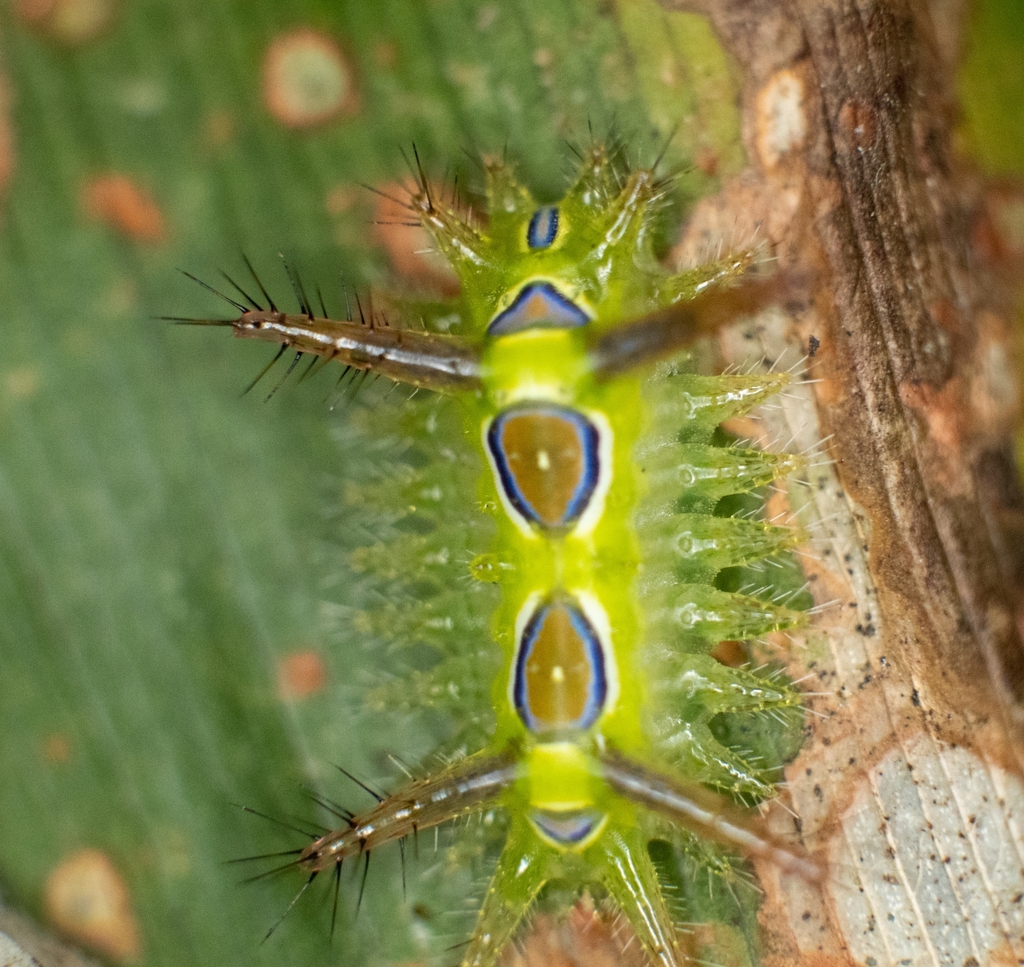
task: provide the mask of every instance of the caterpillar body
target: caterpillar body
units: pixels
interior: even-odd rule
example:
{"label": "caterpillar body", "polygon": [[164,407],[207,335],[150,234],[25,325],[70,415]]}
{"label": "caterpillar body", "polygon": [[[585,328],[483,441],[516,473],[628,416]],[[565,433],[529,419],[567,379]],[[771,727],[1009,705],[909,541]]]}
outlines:
{"label": "caterpillar body", "polygon": [[[797,849],[784,845],[745,809],[775,794],[769,768],[731,741],[723,720],[759,714],[802,714],[800,694],[780,679],[718,662],[709,652],[722,641],[752,639],[804,623],[805,614],[772,600],[715,586],[719,573],[782,553],[799,541],[795,530],[743,516],[715,515],[722,498],[753,492],[800,468],[800,457],[714,443],[718,424],[750,410],[787,385],[788,373],[707,376],[669,371],[667,364],[707,329],[704,310],[717,289],[742,277],[759,255],[749,250],[682,273],[669,273],[655,260],[652,239],[655,210],[666,187],[650,168],[626,172],[604,146],[586,151],[576,182],[557,205],[539,205],[502,160],[486,161],[487,223],[482,228],[436,197],[422,173],[408,204],[462,282],[453,332],[390,326],[377,317],[337,320],[317,315],[299,284],[300,314],[280,312],[257,278],[263,299],[234,303],[241,315],[224,322],[237,336],[266,340],[305,354],[449,396],[460,409],[463,436],[476,455],[457,470],[478,492],[447,496],[450,517],[471,515],[476,501],[493,522],[489,546],[474,547],[470,571],[478,585],[501,589],[488,629],[498,649],[489,690],[475,697],[489,705],[475,750],[388,796],[297,851],[293,865],[313,879],[387,843],[457,818],[499,808],[507,818],[507,837],[461,960],[465,967],[493,966],[548,882],[602,889],[626,918],[658,967],[676,967],[698,956],[680,939],[649,843],[681,835],[769,861],[789,874],[816,880],[820,870]],[[459,681],[458,664],[486,662],[475,642],[448,636],[436,675]],[[394,554],[385,546],[364,548],[357,558],[362,568],[384,570]],[[378,633],[401,635],[403,618],[381,617]],[[427,548],[429,538],[409,532],[401,539]],[[457,547],[465,532],[443,535]]]}

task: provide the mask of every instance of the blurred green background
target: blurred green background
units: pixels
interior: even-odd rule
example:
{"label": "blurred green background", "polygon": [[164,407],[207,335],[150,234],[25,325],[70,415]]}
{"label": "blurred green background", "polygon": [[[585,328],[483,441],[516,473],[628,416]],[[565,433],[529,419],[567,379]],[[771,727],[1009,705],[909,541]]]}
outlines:
{"label": "blurred green background", "polygon": [[[372,0],[192,0],[16,0],[0,13],[0,646],[0,891],[6,901],[43,916],[45,879],[64,858],[86,847],[107,854],[127,886],[140,929],[139,962],[147,964],[382,964],[436,952],[435,938],[462,939],[429,858],[410,869],[410,902],[402,903],[397,850],[375,858],[361,917],[352,916],[358,884],[346,879],[334,946],[323,902],[303,903],[268,944],[258,943],[297,888],[293,878],[245,888],[225,859],[293,846],[295,838],[231,807],[239,802],[275,816],[316,815],[297,785],[324,781],[334,761],[383,782],[388,751],[414,761],[431,750],[432,732],[415,721],[362,713],[355,651],[327,631],[321,599],[343,600],[346,581],[331,529],[360,526],[331,514],[330,500],[364,455],[339,449],[330,427],[345,414],[325,404],[332,379],[288,386],[264,406],[266,391],[238,396],[273,351],[231,342],[223,331],[171,327],[152,316],[222,314],[226,308],[175,271],[183,267],[215,282],[218,267],[237,273],[244,250],[278,293],[285,281],[275,257],[281,251],[338,307],[341,280],[361,286],[388,280],[389,261],[373,243],[374,199],[359,184],[383,185],[406,176],[401,151],[415,142],[432,176],[458,171],[463,186],[479,175],[470,156],[507,147],[538,194],[558,196],[570,166],[566,143],[616,128],[639,160],[650,160],[675,126],[672,162],[694,164],[679,184],[683,201],[741,168],[736,74],[700,17],[664,12],[651,0]],[[1021,24],[1016,3],[990,1],[976,21],[989,38],[971,49],[964,87],[979,100],[995,82],[1005,109],[968,112],[964,141],[1000,174],[1020,172],[1024,138],[1004,138],[1007,114],[1020,123]],[[296,653],[319,657],[326,679],[307,697],[282,699],[278,682],[282,659]],[[341,90],[336,115],[301,128],[302,106],[329,105]],[[303,57],[280,55],[290,36]],[[301,108],[282,115],[281,97]],[[337,797],[362,805],[349,787]]]}

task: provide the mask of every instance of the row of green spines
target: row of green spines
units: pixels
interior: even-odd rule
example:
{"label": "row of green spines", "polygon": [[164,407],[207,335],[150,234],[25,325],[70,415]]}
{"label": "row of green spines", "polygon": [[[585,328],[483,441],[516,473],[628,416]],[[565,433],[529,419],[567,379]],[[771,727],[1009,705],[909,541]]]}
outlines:
{"label": "row of green spines", "polygon": [[714,583],[723,572],[784,554],[801,539],[796,528],[768,523],[758,517],[714,516],[722,497],[756,492],[798,469],[802,458],[738,445],[713,445],[711,441],[722,422],[744,415],[790,383],[789,374],[755,374],[712,377],[664,372],[645,388],[650,424],[637,449],[636,461],[648,484],[634,517],[643,566],[635,587],[645,622],[644,653],[653,700],[649,737],[661,757],[681,774],[717,788],[743,802],[754,803],[772,795],[779,768],[799,741],[802,716],[801,696],[774,672],[726,666],[708,654],[721,641],[753,639],[803,623],[803,614],[774,599],[774,592],[754,593],[720,590]]}

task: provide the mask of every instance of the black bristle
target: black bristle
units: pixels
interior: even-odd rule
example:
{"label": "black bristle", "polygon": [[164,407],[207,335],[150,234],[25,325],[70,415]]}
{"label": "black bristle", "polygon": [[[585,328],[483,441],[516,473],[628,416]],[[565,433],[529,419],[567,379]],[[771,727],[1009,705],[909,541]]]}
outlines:
{"label": "black bristle", "polygon": [[365,783],[361,781],[343,767],[336,765],[335,768],[374,798],[378,803],[383,801],[385,796],[375,791]]}
{"label": "black bristle", "polygon": [[278,351],[271,360],[259,373],[244,390],[241,395],[243,397],[249,393],[256,385],[269,371],[287,350],[289,344],[285,343],[280,346]]}
{"label": "black bristle", "polygon": [[270,310],[275,312],[279,311],[273,300],[270,296],[256,272],[249,259],[243,252],[241,256],[251,275],[268,304]]}
{"label": "black bristle", "polygon": [[240,312],[244,314],[250,311],[250,307],[238,302],[224,293],[218,290],[194,275],[184,270],[180,270],[185,276],[205,289],[234,307]]}
{"label": "black bristle", "polygon": [[312,319],[313,316],[297,273],[291,267],[283,254],[279,252],[279,257],[282,263],[296,299],[299,305],[300,313],[308,318]]}
{"label": "black bristle", "polygon": [[250,295],[230,276],[224,270],[219,270],[219,274],[249,303],[249,308],[258,311],[264,311],[264,307],[261,305]]}
{"label": "black bristle", "polygon": [[312,840],[319,838],[320,833],[310,831],[291,824],[262,812],[251,807],[238,804],[235,804],[237,808],[268,821],[288,830],[298,833]]}
{"label": "black bristle", "polygon": [[293,360],[282,377],[267,396],[263,402],[268,402],[276,393],[285,382],[296,367],[304,354],[302,351],[297,351]]}
{"label": "black bristle", "polygon": [[370,850],[366,850],[364,866],[358,895],[356,911],[360,911],[366,884],[370,859]]}
{"label": "black bristle", "polygon": [[341,859],[335,864],[334,873],[334,882],[333,899],[331,920],[330,937],[333,942],[336,925],[340,886],[342,863]]}
{"label": "black bristle", "polygon": [[293,898],[282,915],[268,931],[261,942],[265,943],[276,930],[291,911],[299,899],[305,892],[317,876],[319,871],[313,871],[307,880]]}

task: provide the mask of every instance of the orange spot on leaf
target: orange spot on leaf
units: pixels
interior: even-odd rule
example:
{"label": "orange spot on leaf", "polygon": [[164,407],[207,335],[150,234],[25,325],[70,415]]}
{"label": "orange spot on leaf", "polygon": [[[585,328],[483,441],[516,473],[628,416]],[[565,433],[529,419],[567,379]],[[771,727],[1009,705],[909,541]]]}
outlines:
{"label": "orange spot on leaf", "polygon": [[74,939],[116,961],[136,961],[142,952],[138,925],[131,904],[127,886],[112,862],[104,853],[95,849],[84,849],[71,855],[51,871],[46,883],[45,900],[48,915],[55,925]]}
{"label": "orange spot on leaf", "polygon": [[433,240],[429,234],[419,223],[416,215],[397,202],[408,197],[413,189],[409,184],[389,183],[378,187],[381,194],[375,196],[374,224],[372,232],[373,240],[384,248],[392,266],[404,279],[442,295],[453,296],[459,293],[459,280],[447,259],[435,250]]}
{"label": "orange spot on leaf", "polygon": [[329,215],[336,217],[344,215],[353,209],[361,198],[355,188],[345,185],[338,185],[328,191],[325,201],[326,209]]}
{"label": "orange spot on leaf", "polygon": [[10,113],[11,98],[6,77],[0,76],[0,200],[5,194],[14,171],[15,159],[15,152]]}
{"label": "orange spot on leaf", "polygon": [[294,128],[309,128],[321,125],[340,116],[354,114],[358,110],[359,99],[354,68],[337,44],[329,37],[307,28],[302,28],[277,37],[270,45],[263,60],[263,102],[270,114],[283,125]]}
{"label": "orange spot on leaf", "polygon": [[119,5],[118,0],[15,0],[14,11],[20,20],[34,30],[66,46],[79,46],[98,37],[110,24]]}
{"label": "orange spot on leaf", "polygon": [[65,733],[56,732],[46,735],[43,741],[43,756],[47,762],[55,764],[65,764],[71,759],[71,745],[69,737]]}
{"label": "orange spot on leaf", "polygon": [[278,691],[282,699],[291,700],[303,698],[324,691],[327,679],[327,672],[322,658],[315,651],[308,650],[290,653],[278,663]]}
{"label": "orange spot on leaf", "polygon": [[151,244],[162,242],[165,236],[163,215],[155,201],[145,189],[127,176],[115,173],[95,176],[86,183],[82,192],[82,206],[87,216],[110,226],[133,241]]}
{"label": "orange spot on leaf", "polygon": [[709,177],[715,177],[718,173],[721,159],[719,152],[707,146],[699,146],[694,158],[694,164],[701,172]]}

